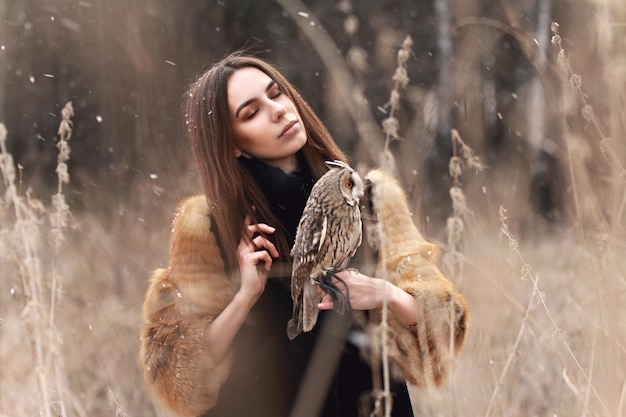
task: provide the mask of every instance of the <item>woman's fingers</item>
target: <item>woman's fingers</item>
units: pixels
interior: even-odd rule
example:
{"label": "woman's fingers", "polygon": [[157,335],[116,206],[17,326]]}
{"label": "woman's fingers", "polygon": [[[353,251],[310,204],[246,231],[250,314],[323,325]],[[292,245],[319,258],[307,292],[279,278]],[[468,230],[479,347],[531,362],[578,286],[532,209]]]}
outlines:
{"label": "woman's fingers", "polygon": [[270,241],[262,236],[258,236],[251,240],[254,246],[255,250],[264,249],[269,252],[272,257],[278,257],[279,254],[274,244]]}
{"label": "woman's fingers", "polygon": [[334,305],[333,300],[331,296],[325,293],[320,288],[320,290],[323,294],[321,301],[318,303],[317,307],[321,310],[330,310],[334,309]]}
{"label": "woman's fingers", "polygon": [[249,237],[253,237],[255,233],[263,233],[272,234],[275,232],[275,228],[264,223],[259,223],[253,224],[250,216],[246,215],[244,222],[247,227],[248,231]]}
{"label": "woman's fingers", "polygon": [[[327,293],[318,285],[316,285],[315,288],[316,291],[321,298],[321,299],[317,306],[320,310],[334,310],[334,301],[331,295]],[[334,283],[340,282],[333,278]]]}
{"label": "woman's fingers", "polygon": [[248,238],[242,237],[238,249],[242,260],[249,265],[257,265],[264,262],[263,269],[270,271],[272,263],[272,258],[279,258],[279,253],[274,244],[262,234],[274,234],[275,228],[263,223],[252,224],[251,216],[247,215],[244,220],[248,233]]}
{"label": "woman's fingers", "polygon": [[277,258],[279,254],[273,243],[260,235],[251,241],[249,241],[242,239],[239,246],[239,250],[240,256],[244,263],[254,265],[260,262],[264,262],[266,263],[265,267],[268,271],[272,261],[272,257]]}
{"label": "woman's fingers", "polygon": [[[385,294],[385,281],[380,279],[367,276],[362,274],[355,270],[344,270],[336,273],[343,281],[336,280],[333,276],[333,282],[342,293],[349,299],[352,309],[357,310],[367,310],[379,307]],[[318,308],[323,309],[333,309],[333,300],[331,296],[325,292],[319,287],[317,287],[318,294],[322,297],[322,301],[318,304]],[[349,292],[345,289],[347,285]]]}
{"label": "woman's fingers", "polygon": [[272,234],[275,232],[275,228],[264,223],[256,223],[258,224],[247,225],[250,236],[253,236],[255,232],[256,233],[263,233]]}
{"label": "woman's fingers", "polygon": [[[278,257],[279,254],[274,244],[261,234],[272,234],[275,232],[275,228],[264,223],[260,223],[252,224],[251,216],[247,215],[244,220],[247,230],[249,239],[246,243],[255,251],[259,251],[260,249],[264,249],[268,251],[272,257]],[[260,234],[256,236],[255,234]],[[242,241],[246,239],[242,239]]]}
{"label": "woman's fingers", "polygon": [[259,223],[257,224],[247,225],[247,229],[248,235],[249,238],[253,238],[256,234],[272,234],[275,232],[275,228],[263,223]]}
{"label": "woman's fingers", "polygon": [[239,262],[241,283],[241,289],[244,293],[251,294],[256,299],[264,290],[267,279],[272,265],[273,259],[280,256],[274,244],[264,236],[274,233],[275,228],[263,223],[252,224],[251,216],[245,216],[245,228],[244,233],[241,237],[237,250],[237,254]]}
{"label": "woman's fingers", "polygon": [[264,263],[264,267],[265,271],[269,272],[273,261],[271,256],[270,255],[267,251],[257,251],[250,255],[251,259],[255,261],[254,264],[258,265],[262,262]]}

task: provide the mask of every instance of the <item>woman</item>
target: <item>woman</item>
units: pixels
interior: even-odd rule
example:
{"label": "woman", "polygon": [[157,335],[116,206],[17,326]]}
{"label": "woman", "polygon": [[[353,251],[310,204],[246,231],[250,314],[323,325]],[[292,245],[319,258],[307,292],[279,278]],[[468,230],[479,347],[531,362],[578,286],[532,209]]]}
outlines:
{"label": "woman", "polygon": [[[189,88],[186,98],[186,122],[205,195],[194,197],[182,203],[177,212],[172,233],[168,268],[154,271],[144,305],[145,326],[140,357],[146,383],[158,400],[170,410],[181,416],[289,416],[303,379],[316,338],[325,321],[337,318],[333,313],[323,314],[313,331],[302,334],[292,341],[287,339],[286,326],[291,314],[289,250],[294,241],[296,227],[313,184],[326,170],[324,160],[347,160],[319,119],[284,76],[264,61],[234,53],[217,63]],[[372,372],[353,343],[346,342],[323,404],[317,404],[323,416],[358,416],[360,404],[368,404],[372,388]],[[414,297],[385,281],[354,272],[343,271],[339,274],[349,288],[350,304],[354,310],[369,310],[383,306],[382,293],[387,294],[389,310],[409,330],[420,318],[419,305]],[[411,406],[404,381],[393,386],[393,416],[412,416]],[[332,299],[321,291],[320,310],[333,310]]]}

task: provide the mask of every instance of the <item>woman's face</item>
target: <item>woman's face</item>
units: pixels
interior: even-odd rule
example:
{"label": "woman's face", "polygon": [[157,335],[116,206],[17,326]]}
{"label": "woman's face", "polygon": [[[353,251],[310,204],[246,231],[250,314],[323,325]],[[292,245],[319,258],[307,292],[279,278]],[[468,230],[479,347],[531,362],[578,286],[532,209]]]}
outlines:
{"label": "woman's face", "polygon": [[280,89],[277,83],[262,71],[252,67],[244,67],[234,72],[227,81],[228,103],[231,124],[237,153],[244,152],[270,165],[278,167],[287,172],[293,171],[296,161],[295,153],[303,147],[307,140],[307,136],[301,119],[294,104]]}

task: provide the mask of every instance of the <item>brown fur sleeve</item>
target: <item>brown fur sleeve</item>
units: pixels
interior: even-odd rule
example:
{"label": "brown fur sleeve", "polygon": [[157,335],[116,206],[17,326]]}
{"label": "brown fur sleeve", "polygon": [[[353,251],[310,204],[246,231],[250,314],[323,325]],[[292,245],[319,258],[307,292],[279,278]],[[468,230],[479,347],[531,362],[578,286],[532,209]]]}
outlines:
{"label": "brown fur sleeve", "polygon": [[[365,177],[369,184],[369,192],[363,204],[365,212],[363,217],[366,239],[378,254],[376,276],[387,280],[415,297],[420,307],[420,313],[415,327],[407,328],[389,311],[387,315],[387,345],[390,357],[407,382],[419,386],[440,386],[450,373],[462,350],[468,324],[469,310],[466,300],[438,268],[438,247],[426,240],[414,224],[404,191],[394,176],[381,170],[373,170]],[[373,326],[375,335],[380,335],[381,326]],[[379,357],[380,350],[375,347],[374,354]],[[378,311],[379,324],[383,313]]]}
{"label": "brown fur sleeve", "polygon": [[456,289],[452,283],[444,277],[436,266],[430,261],[428,256],[413,255],[402,259],[390,275],[391,280],[399,287],[416,298],[420,309],[419,317],[415,326],[408,327],[404,325],[389,311],[388,316],[388,339],[390,343],[390,357],[406,381],[419,387],[440,386],[445,382],[461,353],[465,341],[469,312],[466,300]]}
{"label": "brown fur sleeve", "polygon": [[221,386],[229,375],[232,359],[231,353],[219,363],[214,363],[207,351],[206,332],[214,318],[229,304],[235,293],[233,285],[226,275],[218,244],[211,230],[211,219],[208,205],[204,196],[195,196],[184,201],[179,205],[174,219],[170,242],[170,258],[167,268],[155,270],[152,274],[143,307],[144,329],[141,336],[140,363],[146,384],[156,399],[170,411],[179,416],[198,416],[215,405]]}

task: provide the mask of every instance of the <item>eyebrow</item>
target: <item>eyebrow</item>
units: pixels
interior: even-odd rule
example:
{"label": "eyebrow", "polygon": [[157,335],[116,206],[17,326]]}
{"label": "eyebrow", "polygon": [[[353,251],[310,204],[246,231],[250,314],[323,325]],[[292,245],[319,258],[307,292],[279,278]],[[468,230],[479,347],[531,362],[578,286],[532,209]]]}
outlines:
{"label": "eyebrow", "polygon": [[[237,107],[235,114],[235,118],[237,118],[240,111],[244,109],[247,106],[256,100],[256,98],[252,98],[245,101]],[[265,92],[269,91],[276,83],[273,79],[268,84],[265,89]]]}

